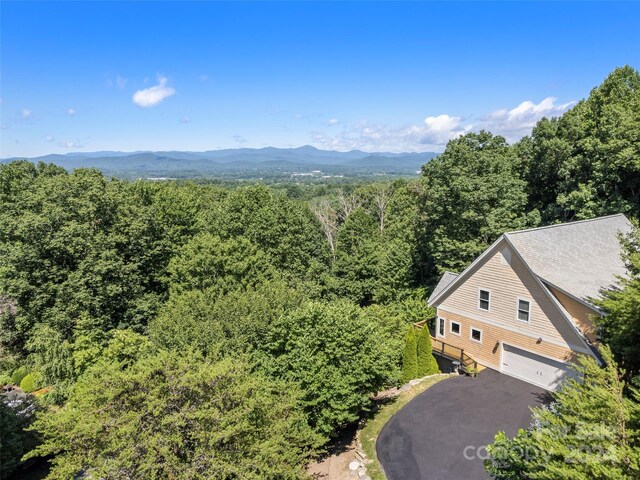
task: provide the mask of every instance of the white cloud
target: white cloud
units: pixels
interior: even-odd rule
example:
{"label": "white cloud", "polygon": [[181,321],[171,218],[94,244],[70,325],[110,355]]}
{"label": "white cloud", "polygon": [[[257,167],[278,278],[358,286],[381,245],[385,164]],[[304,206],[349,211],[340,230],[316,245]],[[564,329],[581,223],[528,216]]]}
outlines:
{"label": "white cloud", "polygon": [[72,116],[72,117],[76,115],[77,111],[73,108],[69,108],[66,113],[68,114],[66,115]]}
{"label": "white cloud", "polygon": [[175,94],[175,89],[167,86],[167,78],[162,76],[158,76],[158,84],[148,88],[139,90],[135,92],[132,98],[133,102],[137,105],[144,108],[152,107],[157,105],[167,98]]}
{"label": "white cloud", "polygon": [[557,98],[553,97],[547,97],[537,104],[529,100],[524,101],[517,106],[511,109],[503,109],[497,110],[480,119],[478,127],[504,136],[511,142],[515,141],[530,133],[532,129],[539,120],[544,117],[549,117],[558,116],[562,114],[572,106],[576,102],[570,102],[556,105]]}
{"label": "white cloud", "polygon": [[329,126],[335,125],[339,123],[339,119],[337,118],[332,118],[327,122]]}
{"label": "white cloud", "polygon": [[448,140],[464,134],[470,130],[471,126],[463,126],[461,117],[453,117],[446,115],[440,115],[436,117],[427,117],[421,125],[413,125],[396,127],[380,124],[375,124],[365,121],[346,126],[338,133],[334,135],[329,135],[324,132],[312,132],[312,139],[315,144],[326,149],[344,151],[356,149],[366,151],[413,152],[434,151],[441,151]]}
{"label": "white cloud", "polygon": [[60,142],[57,144],[61,147],[70,149],[77,148],[82,148],[85,146],[84,145],[77,141],[72,141],[68,140],[66,141]]}
{"label": "white cloud", "polygon": [[442,114],[434,117],[432,116],[425,118],[423,127],[416,130],[421,134],[420,143],[432,145],[444,145],[450,140],[466,133],[471,130],[472,125],[463,125],[463,121],[461,117],[450,116],[445,114]]}
{"label": "white cloud", "polygon": [[396,128],[380,124],[375,124],[365,121],[351,125],[347,125],[339,132],[331,135],[321,131],[316,131],[311,133],[313,143],[323,149],[345,151],[357,149],[367,151],[391,151],[395,152],[424,150],[425,149],[420,143],[420,135],[415,127],[402,127]]}
{"label": "white cloud", "polygon": [[[576,102],[557,104],[557,98],[548,97],[537,103],[527,100],[512,108],[493,111],[487,115],[470,119],[444,114],[426,117],[422,123],[405,126],[390,126],[382,124],[374,124],[366,121],[344,126],[341,131],[330,134],[324,131],[311,132],[312,142],[321,148],[344,151],[349,150],[404,152],[443,151],[448,141],[472,131],[487,130],[495,134],[504,136],[509,142],[514,142],[526,135],[530,134],[537,121],[544,117],[560,116]],[[328,126],[334,125],[329,121]]]}
{"label": "white cloud", "polygon": [[47,142],[51,142],[55,141],[55,138],[53,136],[47,135],[45,138],[45,139]]}
{"label": "white cloud", "polygon": [[21,114],[23,119],[25,119],[25,120],[30,118],[32,114],[32,111],[28,109],[24,108],[23,107]]}

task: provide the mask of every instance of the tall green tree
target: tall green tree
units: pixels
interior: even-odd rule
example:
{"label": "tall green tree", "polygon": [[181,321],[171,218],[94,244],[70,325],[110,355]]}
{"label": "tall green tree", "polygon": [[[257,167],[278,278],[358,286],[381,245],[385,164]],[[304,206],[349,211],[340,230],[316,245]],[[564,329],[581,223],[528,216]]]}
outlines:
{"label": "tall green tree", "polygon": [[180,351],[190,349],[196,349],[205,356],[214,358],[220,355],[234,355],[251,352],[261,348],[273,322],[299,307],[306,300],[303,294],[281,282],[269,282],[242,290],[234,290],[222,296],[216,289],[186,291],[171,296],[158,315],[150,324],[149,333],[152,340],[161,347]]}
{"label": "tall green tree", "polygon": [[213,289],[223,294],[232,290],[245,288],[274,280],[278,274],[273,266],[273,259],[245,238],[241,237],[225,240],[218,236],[207,233],[203,233],[195,236],[181,248],[171,260],[167,268],[172,292],[179,293],[184,291]]}
{"label": "tall green tree", "polygon": [[360,413],[371,406],[370,396],[380,390],[390,382],[394,372],[393,356],[378,325],[365,315],[362,309],[352,303],[343,300],[329,303],[310,302],[276,320],[272,325],[265,340],[263,354],[261,358],[262,368],[274,377],[296,382],[303,390],[303,404],[311,425],[326,438],[335,435],[339,429],[358,419]]}
{"label": "tall green tree", "polygon": [[606,364],[602,369],[592,357],[583,357],[578,368],[583,380],[573,380],[554,394],[554,402],[548,407],[533,408],[533,424],[528,430],[519,430],[514,439],[508,439],[504,432],[500,432],[488,448],[491,458],[485,461],[486,468],[493,478],[501,480],[518,480],[595,479],[628,480],[640,478],[640,407],[636,393],[633,400],[624,396],[624,382],[609,349],[605,347],[601,350]]}
{"label": "tall green tree", "polygon": [[[151,208],[123,182],[109,181],[97,171],[80,169],[69,175],[56,168],[37,167],[35,173],[22,165],[0,165],[6,194],[0,207],[0,294],[15,303],[14,311],[2,315],[4,325],[17,333],[17,339],[3,336],[4,347],[22,356],[32,353],[36,346],[40,352],[48,345],[57,349],[56,343],[47,338],[39,338],[39,332],[55,333],[57,343],[72,342],[80,319],[90,317],[96,329],[104,331],[114,328],[128,326],[142,331],[155,312],[163,296],[162,273],[169,256],[161,240],[162,230],[155,222]],[[61,381],[65,378],[49,377],[46,382]],[[14,174],[17,169],[23,169],[22,178]]]}
{"label": "tall green tree", "polygon": [[405,298],[418,281],[419,259],[416,246],[418,234],[417,182],[398,181],[391,183],[376,183],[358,188],[348,195],[343,192],[338,198],[336,216],[340,221],[336,227],[335,244],[335,259],[333,263],[333,291],[339,296],[345,296],[362,305],[377,303],[388,304]]}
{"label": "tall green tree", "polygon": [[537,211],[527,212],[527,184],[521,177],[522,164],[503,137],[483,131],[468,134],[450,141],[443,154],[423,165],[422,176],[424,184],[421,205],[425,234],[421,242],[427,275],[438,276],[445,270],[460,271],[465,267],[503,232],[537,225],[540,219]]}
{"label": "tall green tree", "polygon": [[530,138],[523,139],[519,151],[521,158],[525,159],[530,208],[537,208],[543,211],[544,222],[566,221],[622,212],[635,217],[640,216],[640,108],[640,73],[628,65],[616,69],[598,86],[592,90],[588,98],[581,101],[558,119],[542,119],[535,127]]}
{"label": "tall green tree", "polygon": [[225,238],[244,237],[272,257],[275,268],[297,279],[314,280],[315,273],[326,269],[329,253],[324,240],[322,230],[315,217],[306,203],[290,199],[265,186],[257,186],[236,189],[228,193],[217,208],[208,211],[201,216],[202,229]]}

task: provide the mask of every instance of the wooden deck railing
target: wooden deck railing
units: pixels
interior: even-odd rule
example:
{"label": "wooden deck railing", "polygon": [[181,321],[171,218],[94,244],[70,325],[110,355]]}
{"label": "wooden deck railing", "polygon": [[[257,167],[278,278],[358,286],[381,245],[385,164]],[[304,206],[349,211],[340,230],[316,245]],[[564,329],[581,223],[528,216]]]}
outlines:
{"label": "wooden deck railing", "polygon": [[[430,335],[432,344],[433,353],[453,361],[458,361],[462,369],[465,370],[469,368],[477,369],[478,365],[476,361],[469,355],[465,353],[463,349],[446,343],[441,340],[436,338],[432,335]],[[425,327],[431,319],[428,319],[414,324],[414,328],[419,330]]]}

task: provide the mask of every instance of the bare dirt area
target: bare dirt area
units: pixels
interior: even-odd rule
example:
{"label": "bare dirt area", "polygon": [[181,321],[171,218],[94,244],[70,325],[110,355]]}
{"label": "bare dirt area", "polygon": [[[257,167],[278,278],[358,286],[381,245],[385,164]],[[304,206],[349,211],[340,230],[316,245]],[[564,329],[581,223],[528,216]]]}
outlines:
{"label": "bare dirt area", "polygon": [[308,468],[308,472],[314,479],[323,480],[337,480],[350,479],[349,464],[356,459],[356,435],[358,424],[354,425],[344,430],[342,434],[329,446],[327,452],[319,457],[317,460],[309,464]]}

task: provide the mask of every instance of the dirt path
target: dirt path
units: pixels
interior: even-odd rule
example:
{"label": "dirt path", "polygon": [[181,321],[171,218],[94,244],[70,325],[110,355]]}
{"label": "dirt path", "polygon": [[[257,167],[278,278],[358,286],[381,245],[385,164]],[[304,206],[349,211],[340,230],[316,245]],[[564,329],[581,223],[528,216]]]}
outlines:
{"label": "dirt path", "polygon": [[[357,472],[350,471],[349,464],[355,461],[362,461],[356,454],[356,436],[358,425],[353,425],[347,429],[328,447],[328,451],[313,462],[309,464],[307,471],[314,479],[321,480],[352,480],[358,477]],[[392,388],[378,393],[374,398],[374,402],[382,402],[387,399],[397,396],[401,391],[396,388]]]}

